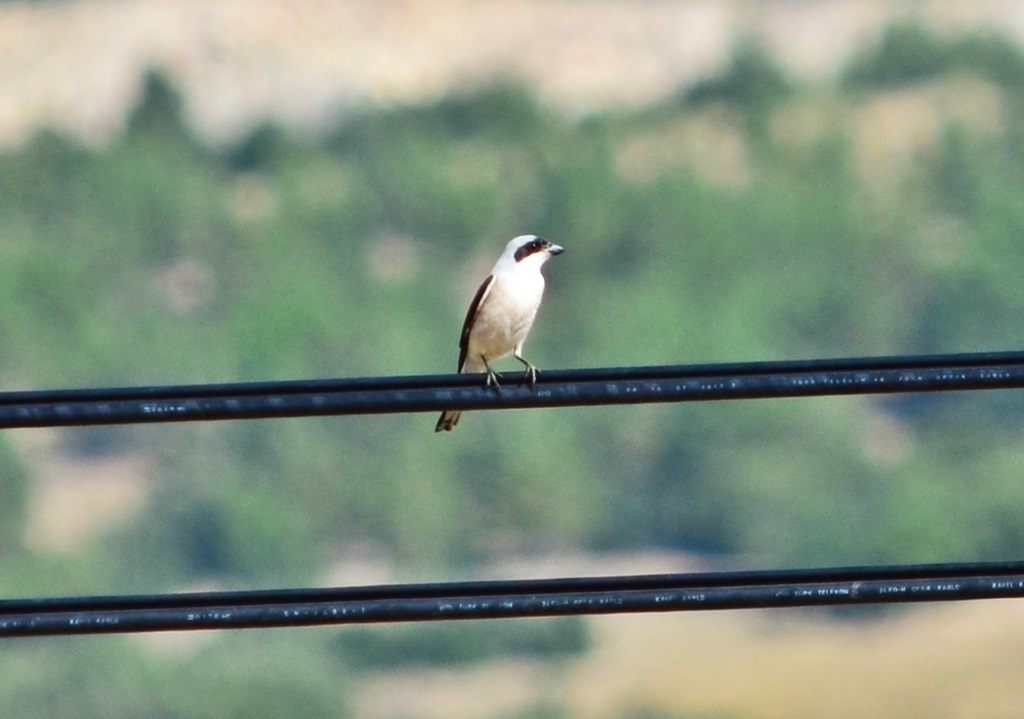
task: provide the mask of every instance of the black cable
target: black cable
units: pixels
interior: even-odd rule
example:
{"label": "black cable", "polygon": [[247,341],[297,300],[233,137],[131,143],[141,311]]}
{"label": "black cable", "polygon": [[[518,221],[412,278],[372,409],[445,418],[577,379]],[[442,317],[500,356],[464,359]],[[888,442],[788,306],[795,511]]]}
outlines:
{"label": "black cable", "polygon": [[[107,633],[538,616],[958,600],[1024,596],[1024,563],[984,563],[807,570],[487,582],[354,588],[14,600],[0,601],[0,636]],[[481,377],[457,375],[16,392],[0,393],[0,427],[21,427],[399,412],[686,401],[851,394],[1017,388],[1024,386],[1024,352],[553,371],[543,372],[533,388],[508,375],[499,391],[482,387]]]}
{"label": "black cable", "polygon": [[1024,561],[776,571],[758,571],[428,584],[345,588],[14,600],[0,601],[0,637],[280,627],[644,612],[852,605],[1024,597]]}
{"label": "black cable", "polygon": [[997,353],[940,355],[543,371],[534,387],[523,383],[520,371],[505,374],[500,389],[483,387],[482,375],[447,375],[120,388],[0,392],[0,428],[88,425],[438,411],[445,409],[469,410],[598,405],[961,390],[1024,388],[1024,352]]}

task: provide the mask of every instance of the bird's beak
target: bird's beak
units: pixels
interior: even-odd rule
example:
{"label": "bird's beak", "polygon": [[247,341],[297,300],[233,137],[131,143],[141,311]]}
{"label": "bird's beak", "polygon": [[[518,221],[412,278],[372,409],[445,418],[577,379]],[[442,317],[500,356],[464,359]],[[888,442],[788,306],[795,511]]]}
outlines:
{"label": "bird's beak", "polygon": [[564,248],[561,246],[552,244],[547,250],[549,254],[553,256],[558,255],[564,252]]}

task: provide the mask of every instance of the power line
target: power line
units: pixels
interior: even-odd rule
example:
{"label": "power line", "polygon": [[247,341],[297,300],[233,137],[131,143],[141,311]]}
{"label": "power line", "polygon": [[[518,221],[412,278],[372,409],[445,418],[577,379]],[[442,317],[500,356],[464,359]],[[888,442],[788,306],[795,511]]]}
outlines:
{"label": "power line", "polygon": [[11,600],[0,602],[0,637],[311,626],[396,622],[733,609],[853,605],[1024,597],[1024,562],[998,562],[770,571],[756,571],[426,584],[344,588]]}
{"label": "power line", "polygon": [[1024,352],[994,353],[937,355],[543,371],[534,387],[523,383],[519,372],[506,374],[499,389],[483,387],[482,375],[451,375],[337,379],[195,385],[0,392],[0,428],[117,424],[440,411],[444,409],[470,410],[652,403],[889,393],[1024,388]]}
{"label": "power line", "polygon": [[[580,578],[286,590],[10,600],[0,602],[0,637],[294,626],[565,615],[942,601],[1024,596],[1024,562],[1010,562]],[[1024,352],[990,353],[546,371],[532,387],[509,375],[498,390],[482,387],[481,377],[452,375],[10,392],[0,394],[0,428],[437,411],[443,409],[489,409],[986,389],[1024,388]]]}

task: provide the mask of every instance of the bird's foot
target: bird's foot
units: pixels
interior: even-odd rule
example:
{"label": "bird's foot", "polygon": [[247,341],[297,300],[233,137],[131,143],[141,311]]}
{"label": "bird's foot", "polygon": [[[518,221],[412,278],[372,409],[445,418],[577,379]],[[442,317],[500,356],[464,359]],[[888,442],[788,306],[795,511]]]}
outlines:
{"label": "bird's foot", "polygon": [[538,371],[537,367],[524,358],[521,352],[521,348],[517,347],[514,353],[514,357],[522,364],[525,366],[524,383],[528,382],[532,388],[536,383]]}
{"label": "bird's foot", "polygon": [[500,389],[499,379],[500,375],[496,372],[488,365],[486,368],[487,377],[486,378],[485,387],[489,387],[493,385],[494,389]]}
{"label": "bird's foot", "polygon": [[527,367],[524,373],[524,382],[528,382],[531,387],[535,386],[537,379],[538,370],[537,367],[531,364],[527,364]]}

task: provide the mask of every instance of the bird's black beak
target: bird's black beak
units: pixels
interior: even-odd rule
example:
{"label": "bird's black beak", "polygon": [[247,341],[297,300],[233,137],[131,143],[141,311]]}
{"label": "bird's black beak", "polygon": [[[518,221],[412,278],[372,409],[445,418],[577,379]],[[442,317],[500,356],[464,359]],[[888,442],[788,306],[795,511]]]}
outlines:
{"label": "bird's black beak", "polygon": [[564,252],[564,248],[558,245],[552,244],[547,249],[548,253],[553,256],[561,254]]}

